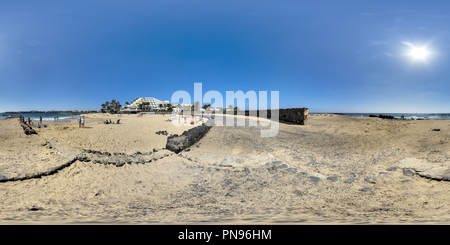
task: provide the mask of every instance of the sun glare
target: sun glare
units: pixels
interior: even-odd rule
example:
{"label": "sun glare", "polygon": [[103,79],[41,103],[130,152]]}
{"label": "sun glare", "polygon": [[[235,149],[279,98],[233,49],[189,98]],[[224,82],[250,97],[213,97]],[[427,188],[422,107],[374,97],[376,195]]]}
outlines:
{"label": "sun glare", "polygon": [[429,56],[433,55],[433,52],[430,52],[427,48],[429,44],[426,44],[419,48],[420,47],[417,47],[411,43],[406,41],[403,41],[403,44],[407,45],[409,47],[409,51],[407,51],[406,55],[412,58],[410,66],[411,65],[415,63],[415,62],[420,60],[421,61],[428,63],[428,60]]}
{"label": "sun glare", "polygon": [[425,57],[426,57],[428,53],[423,49],[420,49],[414,48],[410,54],[415,58],[413,59],[425,59]]}

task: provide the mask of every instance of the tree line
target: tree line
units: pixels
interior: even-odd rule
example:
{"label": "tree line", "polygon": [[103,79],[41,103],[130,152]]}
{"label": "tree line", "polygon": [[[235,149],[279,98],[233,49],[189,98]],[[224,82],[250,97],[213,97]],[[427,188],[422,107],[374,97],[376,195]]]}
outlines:
{"label": "tree line", "polygon": [[[119,102],[114,99],[110,101],[107,101],[100,106],[102,106],[101,111],[102,113],[106,113],[115,114],[119,113],[122,106]],[[151,108],[150,106],[150,102],[141,102],[138,106],[138,108],[145,111],[149,111]],[[166,111],[173,111],[173,108],[177,108],[170,103],[166,103],[168,104],[159,104],[158,106],[161,111],[163,108],[167,108]],[[190,108],[188,107],[184,107],[184,109],[189,109],[193,111],[198,110],[199,106],[199,101],[195,101],[193,105],[192,104]],[[201,107],[206,110],[209,108],[210,110],[214,110],[214,108],[210,105],[212,104],[206,104]],[[239,111],[239,107],[234,107],[230,104],[227,109],[230,110]],[[217,109],[221,110],[224,112],[228,111],[227,110],[222,108],[223,107],[217,107]],[[125,102],[126,106],[131,104],[129,102]]]}

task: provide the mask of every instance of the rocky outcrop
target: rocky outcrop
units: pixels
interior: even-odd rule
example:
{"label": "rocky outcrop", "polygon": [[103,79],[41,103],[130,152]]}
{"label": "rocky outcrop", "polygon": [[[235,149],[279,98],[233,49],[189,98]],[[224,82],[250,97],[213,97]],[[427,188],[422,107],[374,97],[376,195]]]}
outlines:
{"label": "rocky outcrop", "polygon": [[438,164],[434,163],[430,163],[425,161],[413,158],[406,158],[401,160],[397,167],[403,169],[403,175],[408,176],[413,176],[416,174],[422,177],[428,178],[434,180],[441,180],[450,181],[450,163],[442,163]]}
{"label": "rocky outcrop", "polygon": [[395,119],[393,116],[383,115],[380,114],[379,116],[373,115],[369,115],[369,117],[376,117],[386,119]]}
{"label": "rocky outcrop", "polygon": [[22,122],[19,122],[22,127],[24,130],[26,135],[38,134],[37,133],[31,126],[30,126]]}
{"label": "rocky outcrop", "polygon": [[209,131],[211,127],[206,125],[207,124],[203,124],[203,125],[190,129],[184,132],[183,133],[183,134],[179,136],[175,134],[176,135],[169,136],[167,139],[166,149],[167,149],[174,152],[178,154],[180,152],[187,148],[188,148],[198,141]]}

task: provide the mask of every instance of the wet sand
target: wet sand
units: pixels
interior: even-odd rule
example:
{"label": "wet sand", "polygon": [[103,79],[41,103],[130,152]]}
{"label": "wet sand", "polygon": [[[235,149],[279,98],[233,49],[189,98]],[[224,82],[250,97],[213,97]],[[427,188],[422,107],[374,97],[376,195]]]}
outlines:
{"label": "wet sand", "polygon": [[[187,151],[144,164],[130,164],[120,167],[78,161],[52,175],[27,180],[0,182],[0,223],[72,223],[76,222],[174,224],[195,224],[199,222],[209,222],[213,224],[309,224],[409,223],[449,223],[450,182],[433,180],[414,175],[407,177],[399,167],[394,171],[387,171],[405,158],[414,158],[438,165],[450,162],[450,122],[446,120],[394,120],[323,114],[317,115],[311,114],[307,126],[280,122],[278,135],[274,137],[260,137],[261,130],[269,127],[214,127],[198,142]],[[22,172],[42,171],[58,162],[59,151],[42,145],[49,139],[54,139],[68,147],[131,154],[164,148],[168,136],[154,134],[164,129],[170,134],[180,134],[193,126],[177,127],[165,120],[169,116],[147,115],[141,118],[131,114],[121,117],[121,124],[103,125],[105,119],[118,120],[118,116],[86,115],[86,128],[78,128],[78,122],[51,125],[43,129],[36,129],[38,135],[25,135],[16,121],[0,119],[2,130],[0,134],[0,174],[5,176]],[[221,166],[204,160],[226,156],[243,162],[251,156],[258,156],[261,162],[242,167]],[[271,161],[262,161],[271,155]]]}

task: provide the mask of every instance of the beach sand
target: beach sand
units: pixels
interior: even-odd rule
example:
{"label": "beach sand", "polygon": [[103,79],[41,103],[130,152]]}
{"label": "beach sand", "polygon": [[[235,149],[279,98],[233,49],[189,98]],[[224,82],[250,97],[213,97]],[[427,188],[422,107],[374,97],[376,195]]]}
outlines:
{"label": "beach sand", "polygon": [[[271,126],[220,127],[215,126],[198,142],[180,154],[169,154],[161,159],[143,164],[127,164],[121,167],[77,161],[51,175],[17,181],[0,182],[0,223],[73,223],[80,222],[178,224],[205,222],[225,224],[282,224],[429,223],[450,223],[450,182],[404,175],[402,169],[387,171],[405,158],[415,158],[437,166],[450,163],[450,122],[446,120],[395,120],[324,114],[310,114],[307,126],[280,121],[278,135],[274,137],[260,137],[260,131]],[[53,139],[70,148],[90,149],[103,152],[133,154],[138,151],[143,153],[158,149],[163,150],[167,141],[167,136],[154,134],[158,131],[166,131],[170,134],[180,134],[194,126],[175,126],[161,115],[126,115],[122,117],[90,114],[86,116],[86,128],[78,128],[78,122],[51,124],[48,128],[36,129],[38,135],[25,135],[16,119],[0,120],[0,174],[8,178],[43,171],[62,163],[61,151],[44,144],[46,140]],[[239,164],[247,164],[246,168],[214,164],[217,159],[233,159]],[[103,125],[102,121],[109,119],[116,121],[120,118],[121,124]],[[276,161],[281,161],[286,167],[277,168]],[[349,178],[357,178],[351,183],[347,183]]]}

